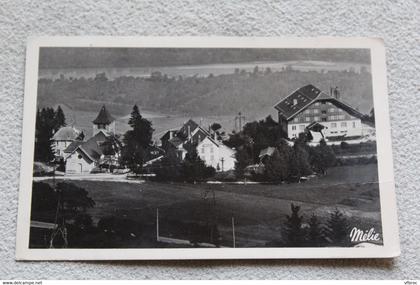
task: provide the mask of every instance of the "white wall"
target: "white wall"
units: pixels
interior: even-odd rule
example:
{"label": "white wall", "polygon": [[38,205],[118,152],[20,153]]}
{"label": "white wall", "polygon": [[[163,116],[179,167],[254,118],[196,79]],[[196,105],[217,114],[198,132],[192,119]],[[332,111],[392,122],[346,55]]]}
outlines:
{"label": "white wall", "polygon": [[202,142],[197,145],[197,152],[201,159],[205,161],[206,165],[214,167],[217,171],[219,164],[219,171],[226,171],[234,169],[235,163],[234,152],[235,151],[220,143],[218,146],[212,142],[207,136]]}
{"label": "white wall", "polygon": [[92,169],[94,168],[95,164],[84,159],[84,155],[78,150],[76,150],[76,151],[69,155],[66,160],[66,174],[89,174]]}
{"label": "white wall", "polygon": [[[355,119],[351,120],[343,120],[337,121],[317,122],[327,128],[322,130],[324,136],[338,136],[342,135],[351,136],[362,136],[362,125],[360,119]],[[288,123],[288,134],[289,138],[298,137],[299,133],[302,133],[307,126],[312,122],[306,123]],[[295,127],[295,130],[292,128]]]}

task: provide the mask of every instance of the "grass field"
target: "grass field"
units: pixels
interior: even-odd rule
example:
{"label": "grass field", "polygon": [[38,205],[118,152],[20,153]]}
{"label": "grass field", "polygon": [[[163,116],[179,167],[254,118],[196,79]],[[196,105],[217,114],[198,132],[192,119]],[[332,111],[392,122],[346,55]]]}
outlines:
{"label": "grass field", "polygon": [[321,220],[326,220],[330,212],[337,208],[347,216],[352,227],[356,226],[362,229],[367,229],[374,227],[377,232],[381,232],[379,193],[377,181],[377,164],[368,165],[346,166],[330,169],[327,176],[313,179],[305,183],[295,184],[267,185],[199,184],[170,184],[151,182],[147,182],[143,184],[134,184],[115,182],[71,181],[81,187],[85,188],[96,203],[95,207],[88,210],[95,222],[106,216],[116,216],[130,219],[146,226],[150,232],[144,234],[149,238],[155,235],[154,228],[156,217],[156,209],[159,209],[161,235],[177,238],[185,238],[187,234],[181,228],[180,223],[187,224],[204,224],[216,221],[222,238],[222,245],[231,246],[232,241],[231,218],[235,217],[236,245],[240,247],[258,247],[277,240],[281,240],[281,232],[286,216],[290,211],[290,203],[301,205],[301,212],[306,222],[313,213],[319,216]]}

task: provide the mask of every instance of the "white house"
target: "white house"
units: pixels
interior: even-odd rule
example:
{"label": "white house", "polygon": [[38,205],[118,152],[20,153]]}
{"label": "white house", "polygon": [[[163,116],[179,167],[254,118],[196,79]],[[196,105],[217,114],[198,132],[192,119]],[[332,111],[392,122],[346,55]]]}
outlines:
{"label": "white house", "polygon": [[217,170],[215,171],[224,171],[233,170],[235,166],[235,151],[222,143],[217,141],[213,139],[209,136],[206,136],[197,146],[197,152],[199,156],[206,164],[206,165],[211,166]]}
{"label": "white house", "polygon": [[326,139],[337,137],[359,137],[363,135],[361,118],[362,120],[363,114],[340,99],[340,94],[336,88],[333,94],[329,95],[312,85],[307,85],[295,91],[274,106],[278,113],[279,122],[283,130],[290,139],[297,138],[299,134],[305,132],[308,126],[318,123],[324,127],[322,133]]}
{"label": "white house", "polygon": [[206,164],[206,165],[214,167],[218,171],[226,171],[234,169],[235,165],[235,151],[223,144],[223,142],[217,140],[217,137],[213,138],[210,133],[203,128],[191,119],[186,122],[183,125],[179,130],[168,130],[161,138],[162,146],[165,151],[175,150],[179,159],[183,160],[187,152],[185,145],[191,143],[197,145],[196,149],[199,156]]}
{"label": "white house", "polygon": [[60,157],[64,157],[64,151],[73,141],[78,140],[83,140],[83,133],[75,128],[73,127],[68,126],[64,126],[59,129],[53,136],[52,141],[53,139],[53,146],[55,153],[55,155]]}

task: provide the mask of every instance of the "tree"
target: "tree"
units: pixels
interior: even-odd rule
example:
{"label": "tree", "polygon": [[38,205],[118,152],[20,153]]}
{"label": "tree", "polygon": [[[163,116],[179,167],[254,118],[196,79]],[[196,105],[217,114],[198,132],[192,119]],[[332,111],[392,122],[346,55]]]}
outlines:
{"label": "tree", "polygon": [[182,174],[180,170],[181,166],[180,160],[177,156],[175,150],[169,149],[168,150],[163,159],[159,162],[155,171],[156,176],[156,180],[161,182],[166,181],[177,181],[181,179],[181,174]]}
{"label": "tree", "polygon": [[339,245],[344,246],[348,244],[349,242],[349,233],[348,229],[349,229],[348,223],[346,218],[338,209],[334,209],[336,210],[330,214],[330,217],[327,223],[327,236],[333,245]]}
{"label": "tree", "polygon": [[95,204],[94,200],[89,196],[87,191],[83,188],[79,187],[72,183],[61,182],[56,185],[58,199],[62,205],[62,214],[65,219],[73,219],[81,212],[85,212],[87,208],[92,208]]}
{"label": "tree", "polygon": [[52,146],[52,137],[56,130],[57,125],[55,119],[55,111],[51,108],[44,108],[41,110],[37,110],[36,120],[35,143],[35,160],[45,162],[51,162],[54,158],[54,154]]}
{"label": "tree", "polygon": [[142,171],[144,162],[147,155],[146,149],[152,144],[152,138],[153,132],[152,123],[148,120],[143,118],[140,113],[137,105],[134,105],[130,118],[128,123],[132,129],[126,132],[124,136],[123,143],[124,143],[121,154],[121,163],[129,168],[133,173],[140,174]]}
{"label": "tree", "polygon": [[308,242],[311,246],[317,247],[321,246],[324,242],[324,237],[322,231],[321,224],[318,220],[317,215],[316,217],[313,213],[309,221],[309,229],[307,234],[307,238]]}
{"label": "tree", "polygon": [[285,156],[281,155],[277,149],[276,150],[271,157],[269,157],[264,165],[265,167],[265,174],[264,176],[267,181],[276,182],[284,181],[288,176],[289,175],[288,162],[288,158]]}
{"label": "tree", "polygon": [[214,123],[210,126],[211,130],[215,133],[217,133],[217,131],[221,129],[222,126],[218,123],[214,122],[216,123]]}
{"label": "tree", "polygon": [[319,145],[315,147],[311,148],[310,152],[311,154],[311,165],[313,166],[314,170],[320,173],[325,174],[326,174],[328,168],[335,165],[336,163],[336,157],[334,152],[332,148],[326,144],[325,140],[322,139]]}
{"label": "tree", "polygon": [[61,127],[66,126],[66,122],[64,113],[60,105],[59,105],[55,113],[55,129],[56,131],[61,128]]}
{"label": "tree", "polygon": [[185,181],[190,182],[194,182],[202,181],[212,176],[216,173],[214,168],[210,166],[206,166],[203,160],[201,160],[197,153],[196,146],[195,144],[190,144],[185,146],[188,150],[188,151],[182,164],[182,175]]}
{"label": "tree", "polygon": [[295,206],[292,202],[291,205],[291,210],[292,212],[290,216],[288,214],[286,217],[287,219],[285,225],[285,235],[287,246],[294,247],[302,246],[304,244],[305,238],[305,232],[303,228],[302,227],[303,215],[302,217],[299,213],[300,209],[300,206]]}

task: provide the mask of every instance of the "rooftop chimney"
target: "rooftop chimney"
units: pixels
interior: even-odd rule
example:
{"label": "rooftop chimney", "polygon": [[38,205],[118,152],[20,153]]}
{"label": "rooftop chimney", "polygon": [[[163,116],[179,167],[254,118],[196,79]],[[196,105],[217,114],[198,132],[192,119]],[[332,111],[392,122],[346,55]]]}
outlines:
{"label": "rooftop chimney", "polygon": [[334,98],[339,99],[340,99],[340,92],[338,88],[339,87],[335,87],[334,92],[333,90],[334,96]]}

